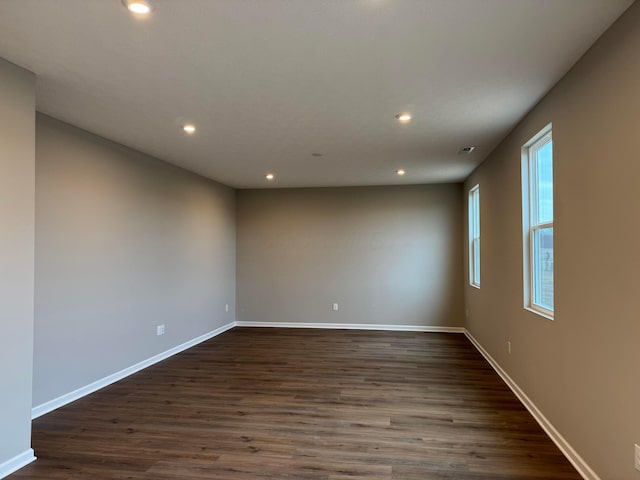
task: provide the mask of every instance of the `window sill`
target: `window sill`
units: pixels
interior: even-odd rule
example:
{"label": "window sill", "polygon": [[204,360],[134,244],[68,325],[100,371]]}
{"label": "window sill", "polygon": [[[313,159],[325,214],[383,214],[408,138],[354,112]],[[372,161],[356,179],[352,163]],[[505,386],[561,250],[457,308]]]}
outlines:
{"label": "window sill", "polygon": [[534,308],[532,307],[524,307],[524,309],[537,315],[547,319],[553,321],[555,320],[554,315]]}

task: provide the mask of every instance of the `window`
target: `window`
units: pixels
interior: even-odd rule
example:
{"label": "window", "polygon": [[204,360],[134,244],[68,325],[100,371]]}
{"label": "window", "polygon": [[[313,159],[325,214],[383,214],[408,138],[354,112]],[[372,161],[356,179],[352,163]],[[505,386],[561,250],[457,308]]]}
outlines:
{"label": "window", "polygon": [[480,288],[480,212],[479,208],[480,196],[479,185],[475,185],[469,192],[468,206],[469,212],[468,218],[469,222],[469,281],[472,286]]}
{"label": "window", "polygon": [[524,285],[524,307],[553,320],[554,310],[554,256],[553,185],[553,152],[552,129],[550,124],[523,146],[522,155],[523,229]]}

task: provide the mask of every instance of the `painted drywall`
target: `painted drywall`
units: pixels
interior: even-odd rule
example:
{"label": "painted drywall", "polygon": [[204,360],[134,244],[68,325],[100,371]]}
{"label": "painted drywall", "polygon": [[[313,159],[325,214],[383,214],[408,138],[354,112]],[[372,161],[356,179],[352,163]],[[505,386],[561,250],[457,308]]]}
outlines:
{"label": "painted drywall", "polygon": [[[241,190],[237,192],[238,241],[237,246],[238,320],[249,322],[331,323],[429,326],[459,326],[463,325],[462,259],[460,253],[462,246],[461,184],[413,186],[299,189]],[[332,303],[338,303],[338,311],[332,311]]]}
{"label": "painted drywall", "polygon": [[[34,407],[47,402],[215,329],[235,320],[235,194],[234,190],[43,115],[38,115],[36,146],[36,285],[34,373]],[[165,324],[166,334],[156,336],[156,325]]]}
{"label": "painted drywall", "polygon": [[1,478],[3,464],[30,450],[31,442],[32,355],[33,349],[34,255],[35,115],[35,75],[0,58],[0,256],[0,469]]}
{"label": "painted drywall", "polygon": [[[637,220],[640,203],[637,191],[640,169],[638,158],[638,138],[640,126],[640,5],[637,1],[468,179],[462,196],[466,201],[468,189],[478,182],[481,190],[481,289],[464,288],[469,314],[467,328],[523,390],[602,480],[639,480],[640,473],[634,469],[634,443],[640,443],[640,383],[638,379],[640,324],[637,304],[640,266],[640,225]],[[523,309],[521,194],[521,145],[552,121],[554,144],[555,246],[555,320],[551,321]],[[512,355],[508,354],[506,341],[511,341]]]}

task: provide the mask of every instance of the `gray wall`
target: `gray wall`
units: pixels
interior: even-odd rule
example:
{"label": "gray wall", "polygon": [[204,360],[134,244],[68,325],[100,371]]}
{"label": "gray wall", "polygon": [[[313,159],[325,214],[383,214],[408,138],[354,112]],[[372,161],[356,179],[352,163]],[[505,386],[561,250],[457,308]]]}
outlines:
{"label": "gray wall", "polygon": [[[38,115],[36,149],[36,278],[34,380],[34,405],[39,405],[208,332],[235,320],[235,195],[234,190],[45,116]],[[165,336],[155,336],[158,323],[167,325]]]}
{"label": "gray wall", "polygon": [[35,75],[0,59],[0,273],[0,465],[18,455],[28,451],[30,447],[31,421],[33,321],[34,271],[34,180],[35,158],[34,148],[35,138]]}
{"label": "gray wall", "polygon": [[[482,285],[480,291],[467,286],[465,292],[469,313],[468,328],[603,480],[627,480],[640,477],[633,464],[633,445],[640,442],[640,382],[638,377],[640,325],[637,300],[640,283],[640,237],[638,183],[640,177],[638,146],[640,123],[640,5],[637,1],[466,182],[467,189],[477,183],[481,185]],[[555,182],[555,321],[550,321],[523,309],[520,162],[521,146],[549,122],[553,122]],[[512,341],[512,355],[507,353],[507,340]]]}
{"label": "gray wall", "polygon": [[[242,190],[237,192],[238,249],[237,264],[239,321],[277,322],[385,324],[427,326],[463,326],[463,264],[461,255],[462,217],[461,185],[432,185],[424,186],[255,190]],[[339,311],[334,312],[331,307],[334,302],[339,304]]]}

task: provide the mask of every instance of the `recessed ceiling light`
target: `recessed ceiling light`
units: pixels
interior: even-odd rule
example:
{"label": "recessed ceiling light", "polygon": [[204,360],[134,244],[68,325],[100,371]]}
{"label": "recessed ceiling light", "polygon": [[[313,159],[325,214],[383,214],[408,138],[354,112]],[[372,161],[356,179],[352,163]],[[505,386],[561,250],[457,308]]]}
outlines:
{"label": "recessed ceiling light", "polygon": [[147,0],[123,0],[122,2],[124,5],[130,12],[143,15],[149,14],[153,10],[153,5]]}
{"label": "recessed ceiling light", "polygon": [[406,112],[404,112],[396,115],[394,116],[402,123],[408,123],[412,118],[411,114]]}
{"label": "recessed ceiling light", "polygon": [[405,175],[406,171],[403,169],[399,169],[397,170],[396,171],[397,175],[401,176]]}
{"label": "recessed ceiling light", "polygon": [[468,154],[472,153],[475,149],[475,146],[465,146],[460,149],[458,153],[461,154]]}
{"label": "recessed ceiling light", "polygon": [[270,173],[269,173],[265,175],[265,178],[270,181],[274,179],[274,174]]}
{"label": "recessed ceiling light", "polygon": [[196,127],[192,124],[187,124],[182,127],[184,132],[188,133],[186,134],[191,134],[195,133],[196,129]]}

